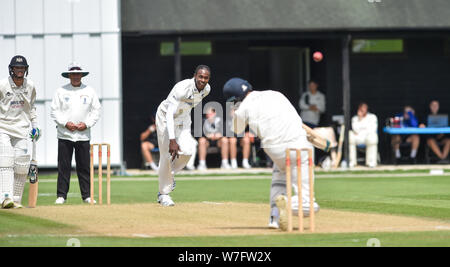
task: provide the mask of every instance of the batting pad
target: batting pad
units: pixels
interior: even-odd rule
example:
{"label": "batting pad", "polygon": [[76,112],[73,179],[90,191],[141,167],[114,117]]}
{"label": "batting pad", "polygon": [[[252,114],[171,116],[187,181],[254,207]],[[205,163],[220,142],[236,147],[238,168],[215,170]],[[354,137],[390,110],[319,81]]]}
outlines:
{"label": "batting pad", "polygon": [[14,171],[12,167],[10,168],[1,168],[0,166],[0,204],[3,202],[6,197],[8,197],[12,198],[14,190]]}
{"label": "batting pad", "polygon": [[0,143],[0,205],[4,200],[6,196],[13,198],[14,176],[14,168],[13,170],[14,162],[14,149],[10,146],[6,146]]}
{"label": "batting pad", "polygon": [[14,165],[14,156],[15,154],[14,149],[10,146],[6,146],[2,144],[0,144],[0,168],[12,168]]}
{"label": "batting pad", "polygon": [[30,165],[30,156],[28,155],[23,155],[15,158],[14,171],[14,193],[13,198],[14,202],[19,203],[21,203],[22,198],[25,185],[27,178]]}

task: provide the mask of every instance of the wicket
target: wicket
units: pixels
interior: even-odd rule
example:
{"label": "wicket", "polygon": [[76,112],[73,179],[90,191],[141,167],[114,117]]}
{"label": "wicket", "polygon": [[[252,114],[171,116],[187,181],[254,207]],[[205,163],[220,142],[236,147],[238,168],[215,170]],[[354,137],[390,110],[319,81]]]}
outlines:
{"label": "wicket", "polygon": [[103,198],[102,200],[103,195],[102,186],[103,179],[102,178],[103,173],[102,166],[102,147],[105,146],[107,147],[107,204],[110,205],[111,203],[111,199],[110,176],[110,171],[111,173],[110,164],[110,144],[106,143],[102,143],[98,144],[91,144],[90,147],[90,204],[93,205],[94,203],[94,175],[95,177],[94,168],[94,147],[97,146],[98,148],[98,178],[99,194],[98,196],[99,204],[103,204]]}
{"label": "wicket", "polygon": [[313,232],[315,231],[315,224],[314,201],[314,178],[313,180],[314,171],[312,149],[309,148],[305,149],[299,149],[288,148],[286,151],[286,181],[287,197],[288,201],[287,204],[288,226],[288,232],[292,232],[293,228],[292,215],[292,189],[291,168],[290,151],[296,151],[297,167],[297,175],[298,197],[298,221],[299,233],[304,231],[303,220],[302,189],[301,160],[301,151],[308,151],[309,165],[309,182],[310,204],[310,210],[309,214],[310,220],[310,231]]}

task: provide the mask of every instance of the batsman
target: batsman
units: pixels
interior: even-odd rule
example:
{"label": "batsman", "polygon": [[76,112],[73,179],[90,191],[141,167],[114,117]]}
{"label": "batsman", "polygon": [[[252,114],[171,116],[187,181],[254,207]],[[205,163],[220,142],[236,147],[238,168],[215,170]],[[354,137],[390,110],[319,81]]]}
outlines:
{"label": "batsman", "polygon": [[[279,228],[282,230],[287,230],[287,214],[286,207],[287,203],[286,190],[286,148],[293,148],[299,149],[306,148],[312,148],[312,144],[308,140],[308,138],[314,142],[319,141],[306,136],[310,135],[302,126],[302,120],[295,109],[287,98],[279,92],[270,90],[260,91],[253,91],[251,84],[240,78],[232,78],[226,82],[223,89],[223,93],[228,102],[233,102],[232,105],[235,110],[232,122],[232,130],[238,134],[242,133],[248,124],[252,132],[256,133],[261,140],[261,145],[265,152],[274,162],[270,195],[270,203],[271,209],[269,225],[270,228]],[[309,215],[310,211],[308,159],[308,152],[303,150],[301,155],[302,193],[302,206],[305,217]],[[292,171],[292,181],[295,194],[298,195],[297,180],[296,170],[297,166],[293,166]],[[297,213],[299,205],[297,196],[292,198],[292,207],[293,213]],[[319,205],[314,202],[314,212],[319,212]],[[292,151],[291,158],[296,158],[295,151]],[[325,146],[320,148],[327,149]]]}
{"label": "batsman", "polygon": [[28,73],[29,66],[25,57],[18,55],[12,58],[8,67],[9,73],[9,77],[0,81],[0,201],[3,209],[23,207],[21,206],[23,192],[30,166],[30,156],[28,152],[28,145],[30,136],[34,142],[38,140],[41,134],[37,124],[37,119],[35,103],[36,97],[36,90],[33,82],[26,78]]}

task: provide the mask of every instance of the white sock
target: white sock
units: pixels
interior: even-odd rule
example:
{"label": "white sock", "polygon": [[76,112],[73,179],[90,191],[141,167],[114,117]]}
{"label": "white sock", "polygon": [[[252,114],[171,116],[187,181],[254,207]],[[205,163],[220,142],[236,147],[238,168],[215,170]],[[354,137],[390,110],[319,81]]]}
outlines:
{"label": "white sock", "polygon": [[231,165],[233,168],[237,167],[237,160],[235,159],[231,159]]}
{"label": "white sock", "polygon": [[412,149],[410,155],[411,158],[415,158],[417,154],[417,150],[416,149]]}
{"label": "white sock", "polygon": [[395,157],[397,158],[401,158],[401,154],[399,149],[396,149],[395,152]]}
{"label": "white sock", "polygon": [[229,165],[228,160],[229,159],[222,159],[222,165]]}
{"label": "white sock", "polygon": [[245,164],[249,164],[248,159],[243,159],[242,162],[243,166]]}
{"label": "white sock", "polygon": [[202,166],[206,166],[206,161],[204,160],[199,160],[199,165]]}

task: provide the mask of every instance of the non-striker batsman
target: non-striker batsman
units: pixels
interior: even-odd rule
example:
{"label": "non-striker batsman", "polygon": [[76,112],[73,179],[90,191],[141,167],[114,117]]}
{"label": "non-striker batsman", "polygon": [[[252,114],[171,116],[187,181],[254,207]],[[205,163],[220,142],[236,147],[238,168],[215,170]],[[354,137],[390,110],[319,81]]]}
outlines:
{"label": "non-striker batsman", "polygon": [[36,91],[34,83],[26,77],[28,73],[29,66],[25,57],[18,55],[12,58],[8,67],[9,73],[9,77],[0,81],[0,202],[3,208],[21,207],[21,202],[24,188],[30,164],[30,156],[28,152],[28,144],[30,136],[33,141],[38,141],[41,132],[37,125],[37,119],[35,103],[36,97]]}

